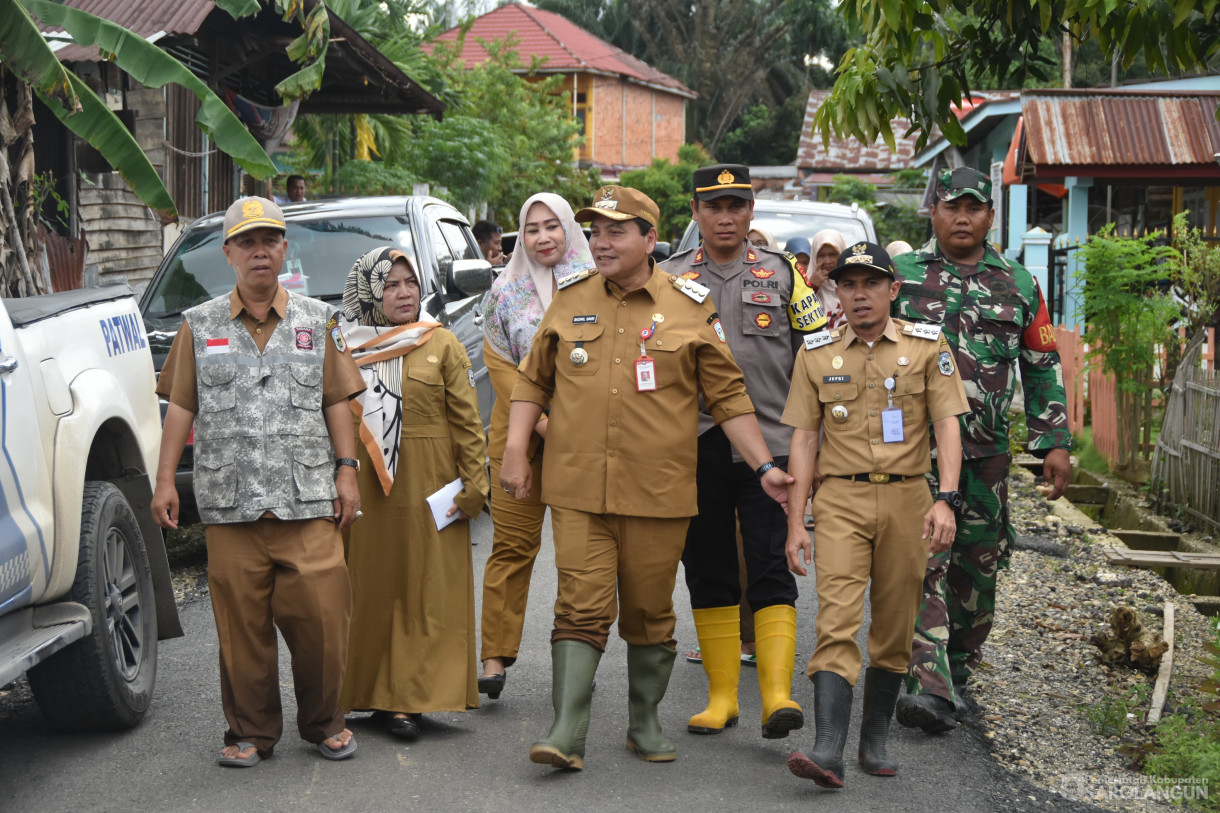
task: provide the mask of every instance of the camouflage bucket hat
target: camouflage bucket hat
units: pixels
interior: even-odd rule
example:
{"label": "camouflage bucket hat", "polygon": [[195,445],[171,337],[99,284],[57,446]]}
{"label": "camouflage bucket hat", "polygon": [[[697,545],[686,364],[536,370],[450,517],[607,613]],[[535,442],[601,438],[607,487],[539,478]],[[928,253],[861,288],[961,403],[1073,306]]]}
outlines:
{"label": "camouflage bucket hat", "polygon": [[936,188],[936,197],[942,201],[949,201],[966,195],[970,195],[985,203],[991,202],[992,185],[989,177],[977,170],[967,167],[960,167],[956,169],[946,171],[938,176]]}

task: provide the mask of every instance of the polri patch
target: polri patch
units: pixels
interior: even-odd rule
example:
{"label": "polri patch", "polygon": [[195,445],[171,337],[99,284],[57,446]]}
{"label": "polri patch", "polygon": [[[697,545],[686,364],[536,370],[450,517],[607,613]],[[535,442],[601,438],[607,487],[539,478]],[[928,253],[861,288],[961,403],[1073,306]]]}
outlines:
{"label": "polri patch", "polygon": [[591,314],[587,315],[574,315],[572,318],[572,324],[592,324],[597,322],[598,318],[598,314]]}
{"label": "polri patch", "polygon": [[692,280],[696,280],[701,277],[701,272],[691,270],[687,271],[680,275],[680,279]]}
{"label": "polri patch", "polygon": [[312,351],[314,348],[314,344],[313,329],[306,327],[294,327],[295,341],[295,345],[297,350]]}
{"label": "polri patch", "polygon": [[755,278],[762,279],[767,279],[771,277],[776,273],[774,270],[758,268],[759,269],[751,268],[748,270]]}
{"label": "polri patch", "polygon": [[938,368],[942,375],[949,376],[953,374],[955,369],[951,351],[945,350],[938,354]]}
{"label": "polri patch", "polygon": [[754,323],[761,329],[765,329],[769,328],[772,322],[772,319],[770,315],[766,313],[758,313],[754,319]]}
{"label": "polri patch", "polygon": [[851,375],[829,375],[823,377],[823,383],[826,384],[849,383],[851,379]]}

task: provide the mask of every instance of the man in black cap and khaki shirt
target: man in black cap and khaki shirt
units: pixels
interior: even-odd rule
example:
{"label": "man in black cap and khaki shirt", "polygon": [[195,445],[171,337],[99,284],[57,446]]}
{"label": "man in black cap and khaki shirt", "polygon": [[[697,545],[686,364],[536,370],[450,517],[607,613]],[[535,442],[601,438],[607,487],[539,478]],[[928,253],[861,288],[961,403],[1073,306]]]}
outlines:
{"label": "man in black cap and khaki shirt", "polygon": [[[692,733],[717,734],[738,721],[741,586],[736,536],[739,521],[749,606],[753,613],[759,688],[762,696],[762,737],[778,739],[803,726],[803,711],[790,697],[795,648],[797,587],[785,561],[786,517],[781,507],[761,490],[758,474],[735,451],[708,411],[699,417],[697,485],[699,514],[690,521],[682,559],[709,689],[706,708],[689,719],[688,728]],[[702,245],[672,257],[660,266],[664,271],[709,287],[732,354],[742,369],[763,435],[782,468],[792,431],[780,421],[801,336],[826,325],[825,310],[788,253],[750,245],[747,239],[755,201],[747,166],[722,163],[695,170],[691,210],[702,237]]]}
{"label": "man in black cap and khaki shirt", "polygon": [[[656,707],[665,694],[675,657],[673,590],[689,517],[697,511],[691,482],[695,471],[699,399],[754,469],[772,462],[743,381],[704,286],[661,271],[651,259],[659,213],[655,203],[637,190],[607,185],[575,219],[591,222],[590,246],[598,270],[579,272],[563,279],[522,364],[512,398],[501,485],[519,500],[530,492],[530,467],[525,454],[529,437],[545,405],[550,407],[542,498],[551,508],[559,583],[552,640],[554,722],[547,737],[531,746],[530,760],[558,768],[582,768],[593,678],[617,613],[620,636],[627,642],[629,720],[626,746],[647,761],[673,761],[677,748],[663,737]],[[770,498],[784,501],[789,477],[773,465],[761,476]]]}
{"label": "man in black cap and khaki shirt", "polygon": [[[790,772],[829,788],[843,788],[845,743],[853,691],[862,663],[857,638],[870,579],[871,622],[859,752],[862,769],[876,776],[893,776],[898,767],[886,757],[884,742],[909,660],[924,571],[930,553],[946,550],[955,535],[961,445],[957,416],[968,411],[963,386],[940,326],[912,324],[889,318],[890,305],[900,289],[889,257],[880,246],[862,241],[843,251],[833,272],[848,326],[807,336],[798,356],[783,421],[795,428],[788,458],[794,480],[788,504],[801,505],[812,484],[815,465],[823,480],[813,499],[816,541],[813,547],[817,591],[816,648],[807,668],[815,690],[816,743],[811,753],[793,752],[788,761]],[[787,560],[792,571],[803,577],[810,562],[811,540],[798,510],[788,517]],[[942,491],[932,498],[925,475],[931,468],[928,420],[933,422],[937,436]]]}

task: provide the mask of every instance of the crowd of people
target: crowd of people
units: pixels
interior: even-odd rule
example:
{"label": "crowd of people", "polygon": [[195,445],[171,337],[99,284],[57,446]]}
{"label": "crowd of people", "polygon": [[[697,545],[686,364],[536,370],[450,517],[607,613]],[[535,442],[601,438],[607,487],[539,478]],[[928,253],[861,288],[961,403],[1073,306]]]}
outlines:
{"label": "crowd of people", "polygon": [[[531,762],[582,770],[596,672],[614,623],[627,646],[627,747],[647,762],[673,761],[679,746],[663,732],[658,712],[676,659],[674,585],[682,562],[707,686],[706,700],[690,705],[689,733],[712,736],[739,722],[738,683],[743,661],[758,666],[762,738],[783,738],[805,727],[806,715],[792,690],[797,624],[815,624],[816,647],[806,670],[813,687],[814,745],[789,756],[789,771],[829,789],[845,786],[844,751],[853,696],[865,660],[857,641],[867,594],[871,607],[858,757],[865,773],[893,777],[898,767],[885,753],[890,721],[938,734],[955,728],[967,680],[979,663],[994,611],[996,572],[1005,564],[1013,534],[1007,518],[1008,411],[1021,376],[1031,452],[1042,457],[1051,500],[1066,489],[1071,445],[1060,366],[1042,294],[1030,273],[985,242],[994,213],[987,176],[963,167],[937,177],[931,239],[920,248],[847,241],[831,229],[780,246],[753,220],[754,195],[747,166],[717,165],[695,171],[690,206],[703,242],[658,264],[652,257],[660,214],[656,203],[634,188],[606,185],[579,212],[554,193],[536,193],[520,209],[517,244],[486,299],[484,357],[497,398],[485,437],[470,362],[460,341],[421,308],[420,281],[408,256],[388,246],[357,257],[347,277],[341,311],[284,290],[277,281],[286,251],[284,214],[269,199],[243,198],[225,214],[223,253],[237,276],[233,292],[187,311],[157,386],[168,406],[152,510],[160,526],[177,527],[175,471],[193,426],[196,499],[206,530],[226,729],[220,764],[247,768],[270,756],[282,733],[275,627],[291,650],[300,735],[328,759],[346,759],[357,749],[345,715],[370,711],[391,735],[415,740],[423,713],[471,710],[505,692],[519,653],[530,581],[550,509],[558,579],[551,642],[553,724],[528,752]],[[490,502],[494,545],[485,567],[478,654],[469,521]],[[796,580],[815,564],[817,618],[798,619]],[[488,254],[499,253],[500,228],[484,220],[478,236]]]}

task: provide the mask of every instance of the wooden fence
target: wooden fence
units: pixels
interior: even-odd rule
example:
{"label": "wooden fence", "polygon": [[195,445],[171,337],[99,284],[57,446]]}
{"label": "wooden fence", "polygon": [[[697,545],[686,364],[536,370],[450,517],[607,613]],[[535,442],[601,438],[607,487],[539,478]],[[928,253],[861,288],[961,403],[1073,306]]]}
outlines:
{"label": "wooden fence", "polygon": [[1187,346],[1170,391],[1164,419],[1152,463],[1151,482],[1158,509],[1175,508],[1208,526],[1213,533],[1220,530],[1220,381],[1215,368],[1215,330],[1206,336],[1199,335]]}

